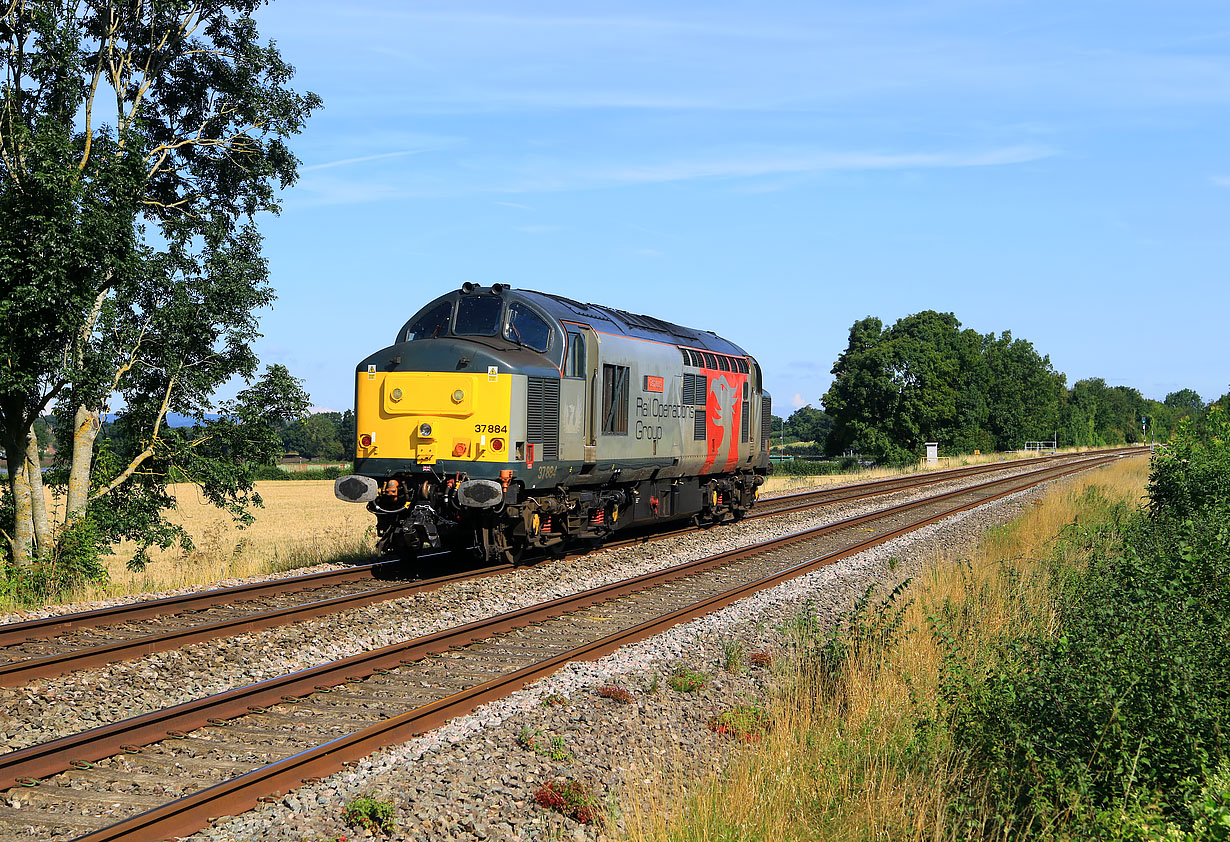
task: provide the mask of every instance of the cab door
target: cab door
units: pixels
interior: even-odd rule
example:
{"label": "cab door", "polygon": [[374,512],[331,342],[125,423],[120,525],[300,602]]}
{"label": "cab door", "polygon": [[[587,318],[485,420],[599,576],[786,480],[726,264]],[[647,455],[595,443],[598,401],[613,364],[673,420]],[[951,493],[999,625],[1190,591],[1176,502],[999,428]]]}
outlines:
{"label": "cab door", "polygon": [[561,411],[560,458],[564,461],[594,462],[596,458],[596,416],[595,399],[599,392],[597,381],[598,361],[598,339],[591,327],[577,323],[565,322],[566,336],[566,351],[561,382]]}

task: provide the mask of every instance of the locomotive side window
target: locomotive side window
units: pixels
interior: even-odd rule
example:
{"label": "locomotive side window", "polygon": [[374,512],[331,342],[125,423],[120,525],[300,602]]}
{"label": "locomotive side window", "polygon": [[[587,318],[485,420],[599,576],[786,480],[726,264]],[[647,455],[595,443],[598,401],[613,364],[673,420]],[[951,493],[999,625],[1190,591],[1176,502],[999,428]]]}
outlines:
{"label": "locomotive side window", "polygon": [[551,332],[547,323],[535,312],[521,303],[512,303],[509,308],[508,326],[505,332],[505,338],[540,352],[546,351],[549,344]]}
{"label": "locomotive side window", "polygon": [[449,321],[452,313],[452,302],[443,302],[424,313],[406,329],[403,341],[412,341],[439,337],[447,334]]}
{"label": "locomotive side window", "polygon": [[566,371],[565,376],[574,377],[586,377],[585,356],[585,346],[584,339],[581,334],[569,331],[567,335],[568,341]]}
{"label": "locomotive side window", "polygon": [[472,295],[462,297],[458,302],[454,333],[458,335],[495,335],[499,334],[500,318],[504,300],[496,296]]}
{"label": "locomotive side window", "polygon": [[626,435],[628,426],[629,391],[630,367],[603,364],[603,433],[611,435]]}

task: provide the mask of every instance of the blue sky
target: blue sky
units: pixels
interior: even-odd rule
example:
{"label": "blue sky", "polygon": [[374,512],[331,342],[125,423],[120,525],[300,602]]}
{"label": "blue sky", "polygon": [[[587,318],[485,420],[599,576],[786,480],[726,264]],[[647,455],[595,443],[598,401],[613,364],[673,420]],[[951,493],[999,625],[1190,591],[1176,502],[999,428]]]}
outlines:
{"label": "blue sky", "polygon": [[853,321],[874,314],[887,322],[926,308],[954,312],[966,327],[1027,338],[1073,381],[1095,375],[1158,398],[1191,386],[1208,400],[1230,391],[1228,259],[1230,246],[1230,3],[1219,2],[780,2],[475,3],[278,0],[260,13],[262,31],[297,69],[295,87],[320,93],[326,105],[292,144],[304,167],[279,216],[261,222],[278,301],[262,318],[261,356],[304,378],[317,406],[341,410],[352,403],[354,363],[388,342],[420,305],[466,281],[511,283],[650,314],[724,335],[760,359],[779,415],[820,399]]}

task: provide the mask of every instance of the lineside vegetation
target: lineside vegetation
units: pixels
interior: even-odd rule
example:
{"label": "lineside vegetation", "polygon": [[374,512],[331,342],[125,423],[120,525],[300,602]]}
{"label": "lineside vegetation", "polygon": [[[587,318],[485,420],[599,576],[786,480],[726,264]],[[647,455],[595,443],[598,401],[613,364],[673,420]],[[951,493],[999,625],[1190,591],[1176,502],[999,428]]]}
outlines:
{"label": "lineside vegetation", "polygon": [[994,531],[969,558],[942,560],[907,590],[866,596],[836,632],[821,627],[807,610],[791,626],[789,656],[776,659],[778,678],[767,736],[674,805],[631,800],[627,838],[634,840],[805,840],[1224,839],[1230,826],[1229,734],[1230,693],[1230,421],[1215,407],[1199,424],[1184,423],[1170,449],[1155,456],[1146,479],[1143,459],[1125,462],[1067,482],[1010,524]]}

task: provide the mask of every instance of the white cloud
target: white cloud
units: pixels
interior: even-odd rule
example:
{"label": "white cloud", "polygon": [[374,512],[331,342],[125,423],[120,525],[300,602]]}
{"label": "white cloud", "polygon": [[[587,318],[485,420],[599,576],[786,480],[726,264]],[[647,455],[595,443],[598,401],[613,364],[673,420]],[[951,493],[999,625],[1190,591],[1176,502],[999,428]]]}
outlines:
{"label": "white cloud", "polygon": [[497,201],[492,204],[522,210],[531,211],[534,209],[527,205],[521,203],[504,201]]}
{"label": "white cloud", "polygon": [[1215,185],[1223,187],[1230,187],[1230,176],[1216,176],[1211,179]]}
{"label": "white cloud", "polygon": [[368,155],[343,159],[301,167],[300,171],[311,171],[392,158],[402,157],[420,153],[423,149],[411,149],[400,151]]}
{"label": "white cloud", "polygon": [[801,394],[796,392],[791,401],[792,406],[796,409],[801,408],[809,403],[809,401],[805,400]]}

